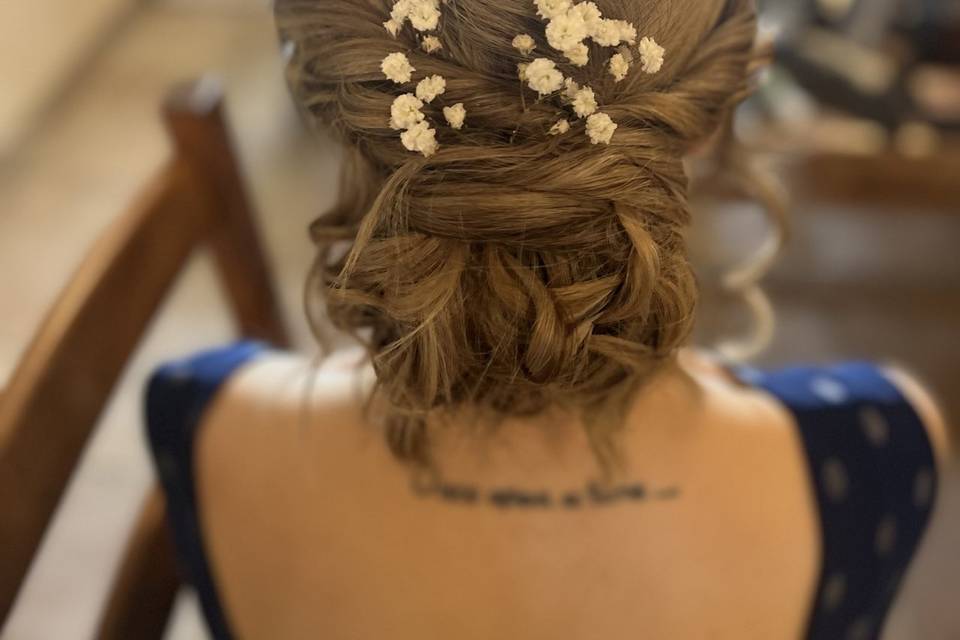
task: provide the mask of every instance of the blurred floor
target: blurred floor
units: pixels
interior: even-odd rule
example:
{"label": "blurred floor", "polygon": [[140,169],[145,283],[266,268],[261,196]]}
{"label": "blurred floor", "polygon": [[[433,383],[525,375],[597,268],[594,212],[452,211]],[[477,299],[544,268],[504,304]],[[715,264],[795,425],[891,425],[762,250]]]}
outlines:
{"label": "blurred floor", "polygon": [[[116,33],[73,85],[45,115],[42,124],[0,168],[0,292],[6,312],[0,331],[0,387],[38,322],[90,244],[166,157],[168,146],[156,114],[160,98],[172,82],[212,70],[225,76],[232,118],[269,251],[300,346],[310,347],[300,308],[300,288],[312,254],[304,231],[309,220],[331,200],[335,182],[336,153],[318,150],[297,123],[285,93],[267,3],[253,0],[182,0],[144,6]],[[798,210],[796,243],[770,282],[782,320],[769,363],[854,356],[895,358],[929,379],[956,416],[960,414],[960,380],[953,371],[960,358],[960,322],[960,263],[953,245],[960,236],[960,217],[935,211],[883,214],[805,204]],[[203,256],[196,257],[115,396],[11,622],[4,630],[1,640],[40,640],[89,637],[118,550],[150,475],[141,437],[140,390],[146,373],[157,361],[230,339],[232,334],[212,273]],[[917,582],[924,607],[903,604],[888,638],[945,640],[960,637],[960,626],[948,631],[942,619],[929,618],[930,604],[950,614],[950,594],[938,590],[946,573],[959,570],[950,550],[926,563]],[[184,601],[169,636],[176,639],[205,638],[192,603]],[[960,505],[949,505],[947,516],[960,524]],[[873,247],[871,251],[849,251],[852,246]],[[949,549],[949,541],[931,541]]]}

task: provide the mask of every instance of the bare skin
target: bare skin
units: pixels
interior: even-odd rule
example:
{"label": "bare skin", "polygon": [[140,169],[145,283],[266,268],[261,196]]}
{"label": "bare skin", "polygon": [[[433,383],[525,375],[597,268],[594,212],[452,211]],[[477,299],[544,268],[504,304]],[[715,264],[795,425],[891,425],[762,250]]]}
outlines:
{"label": "bare skin", "polygon": [[[462,429],[448,429],[436,440],[436,457],[445,481],[476,490],[476,501],[467,502],[414,492],[409,469],[391,458],[378,431],[364,420],[358,390],[371,381],[369,372],[355,374],[355,355],[341,355],[326,362],[311,384],[308,363],[294,357],[270,356],[255,362],[231,380],[210,411],[198,440],[197,461],[202,524],[215,577],[235,632],[240,638],[413,639],[475,639],[796,638],[804,628],[817,578],[820,549],[816,509],[799,439],[789,414],[766,394],[739,386],[708,360],[686,352],[639,393],[621,442],[626,464],[616,481],[623,486],[643,485],[647,492],[607,503],[591,500],[585,486],[600,475],[575,419],[559,415],[508,423],[494,436],[471,435]],[[945,429],[928,397],[908,377],[893,374],[926,418],[939,451],[946,452]],[[500,506],[489,498],[499,487],[550,498],[549,504]],[[562,497],[579,491],[584,500],[573,508]]]}

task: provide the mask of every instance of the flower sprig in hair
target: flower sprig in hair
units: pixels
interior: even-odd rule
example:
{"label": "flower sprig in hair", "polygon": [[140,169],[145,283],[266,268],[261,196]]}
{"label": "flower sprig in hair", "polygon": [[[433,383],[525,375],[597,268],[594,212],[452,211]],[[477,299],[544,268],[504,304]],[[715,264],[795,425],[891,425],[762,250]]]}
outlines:
{"label": "flower sprig in hair", "polygon": [[657,43],[653,38],[646,37],[641,40],[638,48],[644,72],[649,74],[653,74],[660,71],[664,63],[665,49]]}
{"label": "flower sprig in hair", "polygon": [[381,61],[381,70],[386,77],[397,84],[402,84],[411,81],[412,73],[415,69],[411,64],[405,54],[401,52],[396,52],[388,55]]}
{"label": "flower sprig in hair", "polygon": [[519,34],[512,40],[512,46],[525,55],[530,55],[536,48],[535,40],[528,34]]}
{"label": "flower sprig in hair", "polygon": [[[417,152],[428,158],[438,151],[437,130],[432,127],[423,110],[426,104],[431,103],[446,92],[446,79],[439,75],[431,75],[420,80],[412,91],[398,96],[393,100],[389,122],[390,129],[401,131],[400,137],[402,145],[409,151]],[[390,19],[383,24],[392,35],[397,36],[404,23],[409,20],[414,29],[422,32],[436,29],[440,19],[440,0],[397,0],[393,6]],[[416,70],[404,52],[393,52],[384,57],[381,63],[381,70],[385,77],[397,85],[413,82],[413,74]],[[462,103],[442,108],[442,114],[451,128],[458,130],[464,126],[467,111]],[[420,48],[427,53],[434,53],[442,49],[442,43],[436,35],[425,35],[420,42]]]}
{"label": "flower sprig in hair", "polygon": [[432,102],[436,97],[446,92],[446,82],[444,78],[438,75],[434,75],[421,80],[416,87],[416,96],[421,100],[427,103]]}
{"label": "flower sprig in hair", "polygon": [[423,156],[428,158],[436,152],[439,146],[436,137],[436,130],[430,127],[427,122],[421,121],[405,131],[401,135],[401,141],[405,148],[411,151],[422,153]]}
{"label": "flower sprig in hair", "polygon": [[[636,26],[625,20],[605,18],[595,2],[589,1],[576,3],[572,0],[533,0],[538,16],[547,21],[545,36],[550,47],[561,52],[571,65],[581,68],[589,63],[590,49],[585,41],[590,40],[601,47],[619,47],[619,51],[608,59],[607,67],[615,82],[626,80],[631,70],[633,57],[629,47],[637,44],[638,31]],[[564,88],[563,97],[579,118],[587,118],[586,133],[593,144],[609,144],[618,126],[607,114],[600,113],[594,90],[588,86],[581,87],[571,78],[565,78],[552,59],[542,57],[518,66],[519,78],[542,98]],[[663,65],[665,50],[648,36],[640,41],[638,51],[644,73],[657,73]],[[529,34],[518,34],[513,41],[513,46],[526,56],[534,50],[534,40]],[[570,130],[570,123],[561,119],[549,129],[550,135],[560,135]]]}
{"label": "flower sprig in hair", "polygon": [[578,90],[572,97],[571,104],[577,116],[583,118],[591,115],[597,111],[598,106],[593,89],[589,87],[585,87]]}
{"label": "flower sprig in hair", "polygon": [[552,60],[545,58],[537,58],[527,65],[523,70],[523,75],[529,87],[542,96],[548,95],[558,90],[563,86],[564,78],[563,74],[556,68],[556,64]]}
{"label": "flower sprig in hair", "polygon": [[561,119],[554,124],[549,131],[549,134],[554,136],[562,134],[568,132],[570,128],[569,122],[565,119]]}
{"label": "flower sprig in hair", "polygon": [[620,82],[626,78],[630,69],[630,61],[623,52],[612,55],[608,65],[610,74],[613,76],[616,82]]}
{"label": "flower sprig in hair", "polygon": [[427,53],[434,53],[441,50],[443,48],[440,40],[436,36],[428,35],[423,38],[421,42],[421,48]]}
{"label": "flower sprig in hair", "polygon": [[[626,20],[605,18],[595,2],[567,0],[532,0],[538,16],[548,22],[543,35],[550,47],[560,52],[571,66],[584,67],[591,61],[588,40],[600,47],[620,47],[608,60],[606,66],[615,82],[622,82],[630,73],[635,59],[630,47],[637,45],[638,29]],[[518,78],[542,99],[562,91],[561,98],[577,117],[586,119],[585,131],[592,144],[610,144],[618,125],[606,114],[601,112],[594,89],[589,86],[582,86],[559,70],[556,60],[542,56],[517,65]],[[437,74],[421,79],[412,92],[397,96],[391,108],[390,127],[401,132],[401,141],[405,148],[431,157],[437,150],[436,130],[431,127],[423,111],[424,106],[446,92],[446,80]],[[441,3],[448,0],[394,0],[389,18],[383,26],[395,38],[408,21],[415,31],[423,33],[438,30],[442,16]],[[386,78],[397,84],[411,83],[416,70],[402,51],[386,55],[381,64],[381,69]],[[664,64],[666,50],[650,37],[643,37],[637,46],[642,71],[651,74],[659,72]],[[452,129],[462,129],[467,112],[463,103],[442,107],[443,116]],[[536,49],[536,42],[530,34],[520,33],[510,43],[521,55],[530,56]],[[438,35],[428,34],[420,38],[419,47],[427,53],[436,53],[444,47]],[[549,135],[563,135],[571,129],[570,121],[560,118],[549,130]]]}
{"label": "flower sprig in hair", "polygon": [[443,114],[449,125],[454,129],[459,130],[463,127],[466,115],[466,110],[462,102],[457,104],[443,108]]}
{"label": "flower sprig in hair", "polygon": [[440,0],[397,0],[392,9],[390,20],[384,25],[390,32],[391,28],[388,24],[396,25],[398,31],[408,19],[416,31],[432,31],[438,28],[441,15],[440,6]]}
{"label": "flower sprig in hair", "polygon": [[[445,81],[439,76],[432,76],[421,81],[417,87],[418,96],[411,93],[403,94],[395,98],[392,104],[389,125],[392,129],[401,131],[401,141],[404,147],[410,151],[421,153],[425,157],[430,157],[438,150],[439,144],[436,139],[436,130],[431,127],[423,111],[425,104],[444,92]],[[454,129],[462,129],[466,115],[466,110],[461,102],[451,107],[444,107],[442,111],[449,125]],[[424,97],[429,98],[425,102]]]}
{"label": "flower sprig in hair", "polygon": [[614,133],[619,126],[611,120],[609,115],[602,113],[595,113],[587,118],[586,132],[592,144],[610,144]]}

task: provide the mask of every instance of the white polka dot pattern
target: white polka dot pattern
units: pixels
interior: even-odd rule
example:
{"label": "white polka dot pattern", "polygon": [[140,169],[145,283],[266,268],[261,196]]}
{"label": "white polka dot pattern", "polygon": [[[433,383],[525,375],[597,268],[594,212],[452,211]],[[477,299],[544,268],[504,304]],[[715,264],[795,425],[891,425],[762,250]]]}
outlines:
{"label": "white polka dot pattern", "polygon": [[909,404],[879,368],[868,363],[848,363],[829,367],[803,366],[765,373],[758,385],[784,402],[794,415],[813,476],[822,528],[823,558],[815,606],[806,637],[810,640],[865,640],[878,638],[928,521],[938,487],[933,454],[926,430]]}
{"label": "white polka dot pattern", "polygon": [[810,384],[810,390],[819,398],[831,404],[840,404],[848,399],[849,393],[845,386],[832,378],[821,376],[813,379]]}
{"label": "white polka dot pattern", "polygon": [[833,502],[838,503],[844,501],[849,493],[849,476],[846,468],[842,462],[836,458],[829,458],[823,462],[821,469],[821,480],[823,489],[828,498]]}
{"label": "white polka dot pattern", "polygon": [[872,406],[866,406],[861,409],[859,413],[859,418],[861,430],[868,441],[874,446],[879,448],[887,445],[890,439],[890,426],[880,410]]}
{"label": "white polka dot pattern", "polygon": [[848,629],[845,640],[868,640],[870,637],[872,629],[872,620],[868,617],[864,617],[856,620]]}
{"label": "white polka dot pattern", "polygon": [[893,551],[895,547],[897,535],[897,524],[896,520],[893,516],[887,515],[879,524],[876,531],[874,543],[874,547],[877,554],[882,557],[890,555]]}
{"label": "white polka dot pattern", "polygon": [[846,596],[847,584],[846,574],[841,573],[835,573],[828,578],[823,589],[821,604],[824,611],[829,613],[839,608]]}
{"label": "white polka dot pattern", "polygon": [[919,471],[915,477],[914,481],[913,494],[914,503],[917,508],[926,508],[930,506],[932,500],[934,485],[934,474],[932,469],[924,468]]}

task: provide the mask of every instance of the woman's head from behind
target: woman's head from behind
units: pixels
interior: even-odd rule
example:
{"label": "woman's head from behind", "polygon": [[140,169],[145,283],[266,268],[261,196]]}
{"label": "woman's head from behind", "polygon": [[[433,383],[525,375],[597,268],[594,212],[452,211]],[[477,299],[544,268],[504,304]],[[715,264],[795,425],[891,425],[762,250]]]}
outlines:
{"label": "woman's head from behind", "polygon": [[[394,0],[276,0],[277,19],[283,38],[292,44],[291,85],[307,117],[334,129],[346,143],[344,183],[339,205],[319,220],[313,230],[321,249],[314,280],[325,297],[330,321],[367,342],[390,415],[389,437],[395,453],[424,460],[427,450],[426,418],[432,413],[470,406],[495,417],[537,414],[553,406],[581,410],[593,441],[600,444],[618,425],[616,414],[635,387],[682,344],[690,332],[697,295],[683,236],[689,217],[682,159],[709,136],[746,92],[755,25],[752,0],[596,0],[604,18],[626,20],[667,50],[663,68],[646,74],[638,59],[620,82],[609,72],[609,59],[618,49],[591,44],[588,64],[577,68],[549,44],[534,0],[445,0],[435,32],[442,49],[429,53],[420,45],[424,35],[407,22],[395,37],[385,28]],[[593,89],[599,110],[618,124],[610,144],[594,144],[559,92],[541,97],[518,78],[518,65],[539,57],[552,59],[564,76]],[[436,131],[438,150],[428,157],[408,150],[391,124],[391,105],[400,94],[413,93],[418,81],[434,74],[446,79],[446,91],[421,109]],[[404,52],[414,69],[411,82],[398,84],[385,77],[380,63],[392,52]],[[467,116],[461,130],[446,126],[443,107],[463,103]],[[527,56],[511,44],[519,33],[533,36],[537,51]],[[571,130],[558,136],[550,129],[562,118],[571,121]]]}

